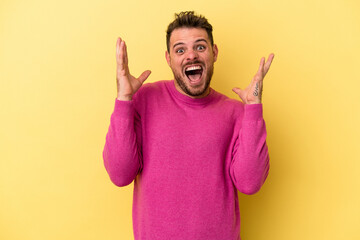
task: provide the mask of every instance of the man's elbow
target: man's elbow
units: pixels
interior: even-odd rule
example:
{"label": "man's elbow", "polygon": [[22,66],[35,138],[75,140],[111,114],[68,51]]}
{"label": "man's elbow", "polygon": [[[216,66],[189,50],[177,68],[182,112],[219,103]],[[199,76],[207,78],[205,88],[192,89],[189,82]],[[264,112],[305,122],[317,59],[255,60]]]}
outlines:
{"label": "man's elbow", "polygon": [[137,171],[129,171],[128,169],[120,168],[111,168],[106,166],[108,165],[105,165],[105,168],[112,183],[117,186],[119,187],[123,187],[128,185],[132,183],[135,178],[137,174]]}
{"label": "man's elbow", "polygon": [[246,185],[239,188],[237,189],[242,193],[248,195],[252,195],[257,193],[261,188],[261,184],[248,184],[250,185]]}
{"label": "man's elbow", "polygon": [[110,180],[111,180],[113,184],[119,187],[123,187],[128,185],[132,183],[134,179],[124,178],[123,178],[116,176],[110,176]]}
{"label": "man's elbow", "polygon": [[266,180],[268,175],[268,167],[265,173],[261,178],[248,180],[243,181],[243,183],[238,185],[237,188],[239,191],[247,195],[252,195],[257,193],[258,192],[259,192]]}
{"label": "man's elbow", "polygon": [[132,183],[136,176],[138,172],[138,166],[135,164],[118,164],[119,160],[114,160],[114,158],[109,158],[105,153],[104,155],[104,165],[109,177],[113,184],[119,187],[127,186],[128,185]]}

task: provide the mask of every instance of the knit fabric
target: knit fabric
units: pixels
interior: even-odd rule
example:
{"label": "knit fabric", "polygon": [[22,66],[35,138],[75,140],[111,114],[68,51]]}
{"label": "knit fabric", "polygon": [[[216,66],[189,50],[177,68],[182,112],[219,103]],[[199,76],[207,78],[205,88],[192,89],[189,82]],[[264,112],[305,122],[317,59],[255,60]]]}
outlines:
{"label": "knit fabric", "polygon": [[269,166],[269,157],[266,142],[266,130],[262,112],[262,104],[245,105],[239,101],[231,99],[210,88],[210,94],[203,98],[194,99],[180,93],[176,89],[173,81],[160,81],[153,83],[144,84],[133,97],[132,101],[123,101],[115,100],[115,107],[111,117],[103,154],[104,164],[112,182],[118,186],[126,186],[134,180],[133,203],[133,227],[135,240],[240,240],[240,217],[237,190],[246,194],[254,194],[261,188],[268,174]]}

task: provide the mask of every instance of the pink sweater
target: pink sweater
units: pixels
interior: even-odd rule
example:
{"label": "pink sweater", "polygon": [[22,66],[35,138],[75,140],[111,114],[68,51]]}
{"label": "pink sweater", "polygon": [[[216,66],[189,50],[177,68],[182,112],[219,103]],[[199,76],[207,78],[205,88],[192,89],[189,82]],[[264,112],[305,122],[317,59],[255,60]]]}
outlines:
{"label": "pink sweater", "polygon": [[208,96],[198,99],[193,99],[178,92],[174,85],[174,81],[161,81],[143,85],[134,96],[132,101],[116,101],[109,128],[103,153],[105,167],[113,183],[118,186],[126,186],[134,180],[133,205],[133,227],[135,240],[240,240],[240,220],[237,190],[246,194],[254,194],[261,188],[268,174],[269,166],[268,149],[266,143],[266,133],[261,104],[247,105],[227,97],[211,89]]}

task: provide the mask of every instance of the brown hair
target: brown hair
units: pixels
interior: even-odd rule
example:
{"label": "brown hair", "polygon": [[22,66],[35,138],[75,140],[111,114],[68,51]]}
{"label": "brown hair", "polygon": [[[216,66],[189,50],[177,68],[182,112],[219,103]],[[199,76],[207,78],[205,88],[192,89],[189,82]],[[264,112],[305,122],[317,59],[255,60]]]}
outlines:
{"label": "brown hair", "polygon": [[166,37],[167,51],[169,52],[170,39],[171,35],[171,34],[175,29],[184,27],[189,28],[200,28],[205,29],[207,33],[210,40],[211,45],[213,46],[212,26],[204,16],[195,14],[194,11],[184,11],[186,12],[181,12],[178,14],[175,13],[175,20],[169,24],[166,33]]}

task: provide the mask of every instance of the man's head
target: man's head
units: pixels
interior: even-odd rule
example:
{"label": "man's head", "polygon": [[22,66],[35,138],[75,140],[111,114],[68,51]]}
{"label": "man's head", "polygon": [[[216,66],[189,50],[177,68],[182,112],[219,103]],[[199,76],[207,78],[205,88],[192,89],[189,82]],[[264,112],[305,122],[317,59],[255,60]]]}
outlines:
{"label": "man's head", "polygon": [[205,97],[209,92],[209,87],[213,71],[213,65],[217,58],[218,51],[217,46],[213,43],[212,30],[212,26],[208,23],[207,19],[202,16],[197,15],[192,12],[183,12],[175,15],[175,20],[168,26],[167,35],[167,45],[166,58],[168,63],[174,74],[176,88],[181,92],[193,98]]}
{"label": "man's head", "polygon": [[185,12],[180,12],[179,14],[175,14],[175,20],[169,24],[166,33],[166,38],[167,50],[169,53],[170,43],[170,38],[172,33],[175,29],[182,28],[200,28],[204,29],[207,33],[212,47],[214,43],[213,38],[212,32],[213,30],[212,25],[208,22],[206,18],[200,15],[196,15],[193,11],[187,11]]}

